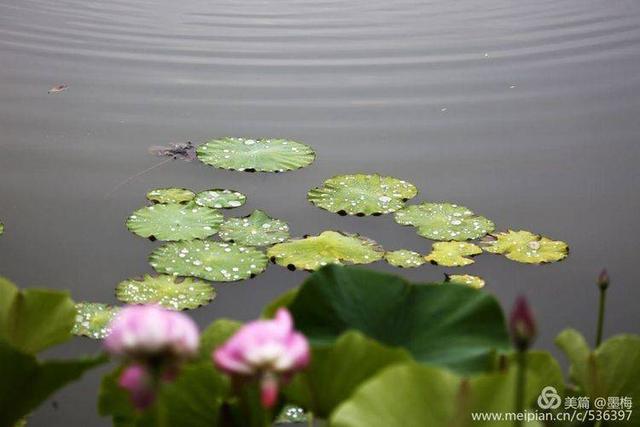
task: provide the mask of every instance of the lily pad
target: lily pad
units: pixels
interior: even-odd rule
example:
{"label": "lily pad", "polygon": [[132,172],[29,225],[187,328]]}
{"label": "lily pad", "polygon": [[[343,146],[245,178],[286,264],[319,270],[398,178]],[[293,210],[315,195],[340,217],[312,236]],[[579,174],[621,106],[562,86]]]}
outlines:
{"label": "lily pad", "polygon": [[359,216],[372,215],[379,215],[394,212],[403,207],[404,202],[416,196],[417,190],[413,184],[393,177],[381,176],[377,174],[370,175],[360,174],[336,176],[326,180],[322,187],[314,188],[308,192],[308,200],[316,206],[341,215],[355,215]]}
{"label": "lily pad", "polygon": [[213,189],[200,192],[195,197],[195,203],[201,206],[218,209],[225,208],[232,208],[239,207],[245,204],[246,200],[246,196],[239,192],[233,190],[223,189]]}
{"label": "lily pad", "polygon": [[395,213],[395,221],[402,225],[411,225],[418,228],[418,234],[429,239],[447,241],[451,240],[460,241],[476,239],[485,235],[495,229],[494,223],[485,217],[476,215],[466,207],[448,203],[425,203],[418,205],[411,205]]}
{"label": "lily pad", "polygon": [[229,218],[221,225],[219,234],[222,239],[226,241],[232,241],[241,244],[251,246],[266,246],[276,243],[283,242],[289,238],[289,229],[287,224],[283,221],[269,217],[266,213],[260,210],[255,210],[251,215],[241,218]]}
{"label": "lily pad", "polygon": [[210,284],[191,278],[178,278],[174,276],[162,274],[157,276],[146,275],[142,278],[136,278],[123,281],[116,287],[116,296],[121,301],[130,304],[157,304],[170,310],[180,310],[193,309],[207,304],[214,299],[216,294],[214,289]]}
{"label": "lily pad", "polygon": [[191,190],[180,188],[161,188],[152,190],[146,194],[147,199],[153,202],[163,204],[184,204],[194,199],[195,195]]}
{"label": "lily pad", "polygon": [[485,281],[481,277],[470,275],[446,275],[446,282],[456,284],[466,285],[471,287],[477,289],[483,288],[485,285]]}
{"label": "lily pad", "polygon": [[294,141],[282,139],[251,139],[227,137],[220,139],[214,139],[197,147],[197,156],[203,162],[212,166],[224,169],[251,172],[281,172],[298,169],[309,165],[314,161],[315,153],[309,146]]}
{"label": "lily pad", "polygon": [[150,264],[156,271],[177,276],[191,276],[213,281],[220,281],[224,282],[241,280],[253,277],[265,270],[267,263],[267,258],[264,253],[255,248],[242,246],[234,243],[229,243],[198,240],[170,243],[156,249],[150,256]]}
{"label": "lily pad", "polygon": [[385,251],[374,241],[368,238],[353,234],[346,234],[335,231],[324,231],[320,235],[307,237],[300,239],[293,239],[287,242],[277,244],[268,249],[267,254],[273,262],[293,270],[298,269],[315,270],[325,265],[346,263],[357,264],[367,264],[381,259]]}
{"label": "lily pad", "polygon": [[188,240],[207,237],[216,234],[224,216],[214,209],[191,205],[169,204],[159,204],[142,208],[134,212],[127,220],[127,228],[132,232],[142,237],[168,241]]}
{"label": "lily pad", "polygon": [[77,311],[75,324],[72,330],[73,335],[84,336],[95,339],[103,339],[110,333],[109,324],[120,310],[120,308],[105,304],[100,303],[80,302],[75,305]]}
{"label": "lily pad", "polygon": [[552,240],[548,238],[537,235],[527,231],[514,231],[510,230],[492,235],[496,240],[484,242],[488,245],[484,247],[484,251],[497,254],[501,254],[514,261],[533,264],[547,263],[559,261],[565,258],[568,254],[568,246],[565,242]]}
{"label": "lily pad", "polygon": [[474,244],[466,242],[435,242],[432,247],[432,251],[429,255],[425,256],[425,260],[433,264],[451,267],[456,266],[462,266],[471,264],[475,261],[466,257],[481,254],[483,250],[478,246]]}
{"label": "lily pad", "polygon": [[409,268],[418,267],[424,264],[425,260],[423,256],[416,252],[408,250],[401,249],[396,251],[386,252],[384,256],[385,260],[391,265],[396,267],[405,268]]}

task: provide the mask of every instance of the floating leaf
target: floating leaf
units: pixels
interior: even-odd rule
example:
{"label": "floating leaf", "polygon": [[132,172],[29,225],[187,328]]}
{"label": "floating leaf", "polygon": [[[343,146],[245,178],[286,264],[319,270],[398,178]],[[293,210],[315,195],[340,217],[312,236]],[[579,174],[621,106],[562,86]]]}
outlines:
{"label": "floating leaf", "polygon": [[466,285],[476,289],[479,289],[485,286],[485,281],[481,277],[470,275],[446,275],[446,282],[456,284]]}
{"label": "floating leaf", "polygon": [[[167,146],[151,146],[148,150],[150,154],[160,157],[167,157],[174,160],[183,160],[187,162],[193,161],[197,158],[195,153],[196,149],[191,142],[187,142],[183,143],[171,143]],[[160,163],[164,165],[164,162]]]}
{"label": "floating leaf", "polygon": [[301,423],[307,422],[308,420],[304,408],[289,404],[286,404],[283,408],[278,416],[276,417],[275,424]]}
{"label": "floating leaf", "polygon": [[119,312],[120,308],[101,303],[79,302],[75,306],[77,312],[76,317],[75,324],[72,331],[74,335],[84,336],[95,339],[102,339],[106,337],[110,331],[108,327],[111,321]]}
{"label": "floating leaf", "polygon": [[210,284],[191,278],[178,278],[174,276],[164,274],[156,276],[146,275],[142,278],[136,278],[123,281],[116,287],[116,296],[121,301],[130,304],[157,304],[168,309],[177,310],[193,309],[208,304],[216,295],[214,288]]}
{"label": "floating leaf", "polygon": [[413,184],[396,178],[377,175],[356,174],[337,176],[326,180],[322,187],[315,188],[309,191],[308,196],[309,201],[320,208],[342,215],[355,215],[359,216],[370,215],[379,215],[394,212],[403,207],[404,202],[416,196],[417,190]]}
{"label": "floating leaf", "polygon": [[283,221],[269,217],[266,213],[260,210],[255,210],[251,215],[241,218],[229,218],[221,225],[219,234],[222,239],[226,241],[232,241],[241,244],[251,246],[265,246],[280,242],[284,242],[289,236],[289,229],[287,224]]}
{"label": "floating leaf", "polygon": [[187,189],[181,188],[162,188],[158,189],[152,190],[146,194],[147,199],[153,202],[164,204],[183,204],[188,202],[194,199],[195,195],[192,191]]}
{"label": "floating leaf", "polygon": [[245,247],[237,244],[198,240],[170,243],[158,248],[151,254],[150,263],[155,270],[161,273],[183,276],[193,276],[212,281],[235,281],[253,277],[266,269],[267,259],[264,253],[252,247]]}
{"label": "floating leaf", "polygon": [[486,242],[487,246],[484,247],[484,251],[492,253],[501,254],[514,261],[535,264],[555,262],[564,259],[568,254],[568,247],[566,243],[561,241],[555,241],[527,231],[510,231],[497,233],[493,235],[496,240]]}
{"label": "floating leaf", "polygon": [[466,242],[435,242],[432,247],[432,251],[429,255],[425,256],[425,260],[433,264],[450,267],[457,266],[462,266],[474,263],[472,259],[466,257],[481,254],[483,250],[478,246],[474,244]]}
{"label": "floating leaf", "polygon": [[484,217],[475,215],[472,211],[465,207],[448,203],[425,203],[418,205],[411,205],[395,213],[395,222],[404,225],[411,225],[417,227],[419,235],[434,240],[450,240],[461,241],[479,238],[494,230],[495,226],[493,222]]}
{"label": "floating leaf", "polygon": [[68,89],[68,85],[64,84],[60,84],[52,87],[48,90],[48,94],[54,94],[62,92]]}
{"label": "floating leaf", "polygon": [[385,253],[384,257],[387,262],[393,266],[403,268],[409,268],[418,267],[424,264],[425,260],[423,256],[416,252],[402,249]]}
{"label": "floating leaf", "polygon": [[214,209],[199,206],[174,204],[159,204],[142,208],[134,212],[127,220],[127,228],[134,233],[143,237],[169,241],[188,240],[207,237],[216,233],[223,219],[223,215]]}
{"label": "floating leaf", "polygon": [[225,208],[233,208],[242,206],[246,201],[246,196],[239,192],[226,189],[213,189],[200,192],[195,197],[195,203],[201,206],[218,209]]}
{"label": "floating leaf", "polygon": [[301,168],[309,165],[314,161],[315,153],[309,146],[293,141],[282,139],[251,139],[227,137],[220,139],[214,139],[197,147],[197,156],[202,162],[218,168],[251,172],[282,172]]}
{"label": "floating leaf", "polygon": [[325,231],[317,236],[310,236],[300,239],[293,239],[284,243],[277,244],[268,249],[267,255],[276,263],[292,270],[298,269],[315,270],[325,265],[346,263],[359,264],[367,264],[381,259],[385,252],[376,242],[365,237],[333,231]]}

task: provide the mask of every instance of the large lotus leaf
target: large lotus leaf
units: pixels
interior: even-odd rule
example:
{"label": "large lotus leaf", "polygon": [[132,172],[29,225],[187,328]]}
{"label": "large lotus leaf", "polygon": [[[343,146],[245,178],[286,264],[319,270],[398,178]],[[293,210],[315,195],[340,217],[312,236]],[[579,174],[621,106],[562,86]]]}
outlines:
{"label": "large lotus leaf", "polygon": [[80,302],[75,305],[77,313],[75,324],[72,331],[74,335],[84,336],[95,339],[103,339],[110,333],[109,324],[118,313],[121,308],[100,303]]}
{"label": "large lotus leaf", "polygon": [[148,200],[156,203],[167,204],[181,204],[189,202],[194,199],[195,195],[191,190],[180,188],[161,188],[149,191],[146,196]]}
{"label": "large lotus leaf", "polygon": [[69,383],[81,377],[84,372],[107,361],[104,356],[58,361],[38,361],[33,355],[22,352],[0,339],[0,397],[0,426],[6,427],[13,426],[23,417],[27,415],[41,404],[52,394]]}
{"label": "large lotus leaf", "polygon": [[4,340],[17,349],[26,353],[34,354],[49,347],[66,341],[72,337],[71,332],[75,322],[76,312],[74,304],[67,292],[39,289],[28,289],[20,291],[9,281],[0,276],[0,340]]}
{"label": "large lotus leaf", "polygon": [[414,197],[417,193],[416,187],[412,184],[396,178],[377,175],[354,174],[337,176],[326,180],[322,187],[314,188],[308,192],[308,201],[321,208],[342,215],[379,215],[394,212],[403,207],[404,202]]}
{"label": "large lotus leaf", "polygon": [[393,364],[412,360],[411,356],[403,349],[387,347],[355,331],[348,331],[337,339],[331,346],[322,346],[313,348],[311,358],[311,365],[302,373],[295,377],[293,381],[285,391],[286,396],[290,402],[298,404],[322,418],[327,418],[334,408],[350,396],[359,385],[379,372],[384,368]]}
{"label": "large lotus leaf", "polygon": [[465,285],[477,289],[483,288],[485,285],[485,281],[481,277],[470,275],[458,275],[452,274],[454,275],[446,275],[446,282],[456,284]]}
{"label": "large lotus leaf", "polygon": [[242,206],[246,201],[246,196],[243,194],[237,191],[225,189],[213,189],[200,192],[195,197],[195,203],[201,206],[218,209],[227,208],[233,208]]}
{"label": "large lotus leaf", "polygon": [[223,219],[223,215],[214,209],[199,206],[175,204],[159,204],[142,208],[134,212],[127,220],[127,226],[130,231],[142,237],[168,241],[189,240],[208,237],[216,233]]}
{"label": "large lotus leaf", "polygon": [[411,225],[417,227],[419,235],[434,240],[450,241],[449,240],[461,241],[479,238],[494,230],[495,226],[493,222],[484,217],[476,215],[466,207],[448,203],[426,203],[408,206],[395,213],[394,217],[396,222],[403,225]]}
{"label": "large lotus leaf", "polygon": [[313,274],[305,281],[289,308],[295,320],[295,325],[316,345],[331,343],[347,330],[354,329],[388,346],[401,346],[410,351],[417,360],[447,367],[463,372],[483,370],[491,363],[493,352],[510,349],[509,340],[502,311],[495,297],[465,286],[436,284],[418,285],[409,283],[399,276],[362,269],[332,265],[328,266]]}
{"label": "large lotus leaf", "polygon": [[255,248],[242,246],[238,244],[198,240],[170,243],[156,249],[150,256],[150,264],[156,271],[177,276],[190,276],[197,277],[212,281],[235,281],[250,278],[262,272],[266,268],[267,258],[264,253]]}
{"label": "large lotus leaf", "polygon": [[568,254],[568,246],[565,242],[552,240],[532,233],[527,231],[510,231],[497,233],[492,236],[497,240],[487,241],[483,251],[492,253],[501,254],[514,261],[535,264],[555,262],[564,259]]}
{"label": "large lotus leaf", "polygon": [[[508,361],[504,370],[465,378],[460,377],[449,371],[437,367],[413,364],[401,364],[389,367],[359,387],[348,400],[344,401],[333,413],[328,424],[332,427],[445,427],[454,426],[463,427],[513,425],[513,420],[501,424],[492,419],[472,419],[472,413],[495,413],[502,414],[515,412],[515,400],[513,395],[517,372],[517,365]],[[536,401],[542,389],[547,386],[555,387],[561,393],[563,389],[562,373],[558,363],[546,352],[530,352],[527,356],[527,379],[525,391],[525,409],[539,410]],[[535,421],[523,424],[532,427],[542,425]]]}
{"label": "large lotus leaf", "polygon": [[241,218],[229,218],[221,225],[219,233],[222,240],[231,241],[241,244],[251,246],[266,246],[276,243],[283,242],[289,238],[289,228],[286,222],[269,217],[266,213],[260,210],[255,210],[251,215]]}
{"label": "large lotus leaf", "polygon": [[375,242],[367,238],[356,235],[345,234],[334,231],[324,231],[320,235],[307,237],[300,239],[293,239],[287,242],[277,244],[268,249],[267,255],[275,262],[292,270],[298,269],[315,270],[325,265],[346,263],[357,264],[367,264],[381,259],[385,251]]}
{"label": "large lotus leaf", "polygon": [[197,147],[197,156],[202,162],[218,168],[251,172],[281,172],[298,169],[309,165],[314,161],[315,153],[309,146],[294,141],[282,139],[251,139],[227,137],[220,139],[214,139]]}
{"label": "large lotus leaf", "polygon": [[432,247],[432,251],[429,255],[425,256],[425,260],[433,264],[450,267],[455,266],[464,266],[472,263],[475,261],[466,257],[481,254],[483,249],[474,244],[466,242],[435,242]]}
{"label": "large lotus leaf", "polygon": [[[612,396],[621,398],[626,397],[630,399],[632,406],[640,400],[640,349],[640,335],[624,334],[615,336],[602,343],[597,349],[591,350],[580,333],[572,329],[567,329],[559,334],[556,339],[556,343],[566,355],[570,363],[570,379],[579,389],[579,393],[590,397],[592,402],[597,398],[607,399]],[[633,415],[629,425],[640,425],[640,417]],[[622,407],[618,409],[632,409]]]}
{"label": "large lotus leaf", "polygon": [[408,250],[401,249],[401,250],[386,252],[384,256],[385,260],[391,265],[396,267],[405,268],[409,268],[418,267],[424,264],[425,260],[423,256],[416,252]]}
{"label": "large lotus leaf", "polygon": [[142,278],[129,279],[119,283],[116,289],[116,296],[121,301],[130,304],[157,304],[170,310],[180,310],[193,309],[207,304],[215,298],[216,293],[213,287],[209,284],[189,277],[185,278],[176,278],[175,276],[162,274],[156,276],[146,275]]}

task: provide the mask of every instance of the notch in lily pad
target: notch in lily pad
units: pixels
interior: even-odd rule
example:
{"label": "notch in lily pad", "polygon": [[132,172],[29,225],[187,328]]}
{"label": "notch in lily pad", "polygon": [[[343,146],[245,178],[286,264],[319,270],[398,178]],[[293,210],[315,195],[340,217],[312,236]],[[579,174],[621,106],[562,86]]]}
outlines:
{"label": "notch in lily pad", "polygon": [[195,203],[200,206],[218,209],[226,209],[239,207],[245,204],[246,200],[246,196],[238,191],[226,189],[212,189],[210,190],[203,191],[195,195]]}
{"label": "notch in lily pad", "polygon": [[207,237],[216,233],[223,219],[223,215],[216,210],[191,204],[187,205],[175,204],[158,204],[142,208],[134,212],[128,219],[126,224],[128,229],[135,234],[153,240],[173,241],[188,240]]}
{"label": "notch in lily pad", "polygon": [[258,139],[228,137],[219,139],[214,139],[197,147],[197,156],[204,163],[222,169],[250,172],[283,172],[306,167],[314,161],[315,154],[311,147],[295,141],[284,139]]}
{"label": "notch in lily pad", "polygon": [[202,240],[194,240],[190,241],[169,243],[156,249],[150,256],[150,264],[157,272],[177,276],[188,276],[197,277],[211,281],[229,282],[242,280],[254,277],[265,270],[268,261],[266,255],[261,251],[255,248],[231,243]]}
{"label": "notch in lily pad", "polygon": [[326,180],[321,187],[311,189],[308,193],[308,200],[313,204],[321,208],[340,215],[351,215],[362,216],[371,215],[376,216],[393,212],[403,207],[405,202],[417,195],[417,189],[413,184],[397,178],[372,174],[338,175]]}
{"label": "notch in lily pad", "polygon": [[116,286],[116,295],[119,300],[128,304],[156,304],[171,310],[181,310],[194,309],[206,305],[214,299],[216,294],[215,290],[209,283],[188,277],[179,277],[163,274],[154,276],[148,274],[140,278],[127,279]]}
{"label": "notch in lily pad", "polygon": [[423,256],[416,252],[403,249],[394,251],[386,252],[384,256],[385,259],[390,265],[401,268],[413,268],[418,267],[424,264],[425,260]]}
{"label": "notch in lily pad", "polygon": [[378,243],[368,238],[355,234],[348,234],[335,231],[324,231],[319,236],[309,236],[299,239],[293,239],[286,242],[277,244],[268,249],[267,254],[272,261],[291,270],[301,269],[311,271],[316,270],[328,264],[368,264],[381,259],[385,252]]}
{"label": "notch in lily pad", "polygon": [[195,193],[190,190],[183,188],[160,188],[149,191],[146,196],[149,201],[162,204],[185,204],[194,199]]}
{"label": "notch in lily pad", "polygon": [[425,260],[433,264],[438,265],[451,267],[456,266],[463,266],[471,264],[474,262],[470,257],[482,253],[482,249],[478,246],[474,244],[466,242],[454,242],[437,242],[433,244],[432,251],[429,255],[425,256]]}
{"label": "notch in lily pad", "polygon": [[110,332],[109,326],[111,322],[119,312],[121,308],[106,304],[87,302],[80,302],[75,305],[77,314],[74,327],[71,332],[75,335],[88,337],[94,339],[104,339]]}
{"label": "notch in lily pad", "polygon": [[568,256],[569,247],[564,241],[557,241],[526,231],[517,231],[509,230],[506,232],[501,232],[493,234],[488,239],[484,241],[484,251],[496,254],[501,254],[511,260],[523,263],[535,264],[548,263],[560,261]]}
{"label": "notch in lily pad", "polygon": [[253,246],[266,246],[286,241],[289,237],[289,228],[286,222],[271,217],[261,210],[255,210],[248,216],[240,218],[227,218],[220,228],[219,235],[222,240],[238,243],[242,245]]}
{"label": "notch in lily pad", "polygon": [[471,287],[477,289],[483,288],[485,285],[485,281],[481,277],[472,275],[466,275],[468,274],[463,275],[455,274],[450,275],[445,273],[445,283],[459,284]]}
{"label": "notch in lily pad", "polygon": [[496,229],[494,223],[485,217],[477,215],[466,207],[450,203],[430,203],[426,202],[421,204],[408,206],[395,213],[394,218],[397,223],[403,225],[410,225],[416,227],[419,235],[433,240],[448,241],[460,241],[477,239]]}

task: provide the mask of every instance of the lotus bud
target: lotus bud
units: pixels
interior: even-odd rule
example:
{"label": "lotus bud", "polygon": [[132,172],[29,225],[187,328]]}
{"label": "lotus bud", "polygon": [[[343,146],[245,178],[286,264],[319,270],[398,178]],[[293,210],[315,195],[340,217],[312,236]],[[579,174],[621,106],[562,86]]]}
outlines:
{"label": "lotus bud", "polygon": [[152,376],[144,366],[139,364],[132,364],[124,368],[121,374],[118,382],[119,386],[127,391],[132,404],[137,410],[143,410],[152,405],[155,400],[155,396],[154,381]]}
{"label": "lotus bud", "polygon": [[510,317],[510,330],[515,347],[519,351],[526,351],[532,344],[537,334],[537,330],[535,320],[527,299],[521,296],[516,299],[516,301]]}
{"label": "lotus bud", "polygon": [[609,287],[610,280],[606,269],[603,269],[599,274],[597,283],[600,289],[604,291],[605,290]]}

